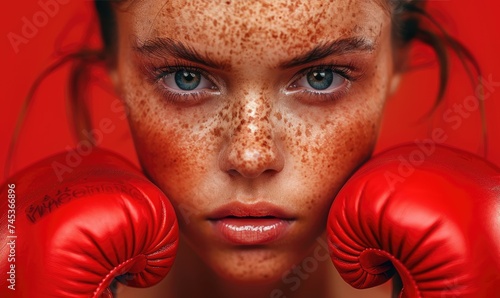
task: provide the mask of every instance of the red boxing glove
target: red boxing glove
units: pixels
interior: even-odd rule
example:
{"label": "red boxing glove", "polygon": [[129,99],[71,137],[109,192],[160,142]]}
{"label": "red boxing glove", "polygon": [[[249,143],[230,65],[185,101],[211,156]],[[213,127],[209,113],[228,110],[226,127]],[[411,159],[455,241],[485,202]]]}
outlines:
{"label": "red boxing glove", "polygon": [[330,211],[327,228],[330,252],[334,264],[344,280],[356,288],[366,288],[382,284],[392,277],[397,270],[403,286],[397,297],[500,297],[500,170],[483,160],[468,153],[448,148],[427,144],[426,148],[408,145],[387,151],[375,157],[354,174],[338,194]]}
{"label": "red boxing glove", "polygon": [[178,228],[175,213],[170,203],[161,191],[144,177],[142,173],[125,160],[107,151],[94,147],[89,155],[81,157],[79,164],[73,167],[68,165],[68,153],[56,155],[34,165],[8,180],[1,192],[0,260],[2,276],[1,281],[0,297],[113,297],[111,287],[115,280],[137,287],[147,287],[159,282],[169,272],[175,257],[178,241]]}

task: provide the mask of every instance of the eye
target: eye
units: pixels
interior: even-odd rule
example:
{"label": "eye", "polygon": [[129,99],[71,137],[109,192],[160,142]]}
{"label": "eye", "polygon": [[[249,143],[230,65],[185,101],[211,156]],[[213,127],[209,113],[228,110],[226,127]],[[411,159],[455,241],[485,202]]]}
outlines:
{"label": "eye", "polygon": [[347,81],[346,77],[339,73],[343,72],[339,70],[335,70],[330,67],[320,67],[309,70],[304,74],[292,83],[289,87],[290,91],[298,91],[302,90],[309,91],[315,93],[330,93],[334,92],[342,87]]}
{"label": "eye", "polygon": [[213,90],[217,90],[217,87],[208,79],[203,75],[201,71],[192,69],[182,68],[165,71],[161,77],[161,82],[164,87],[170,89],[170,91],[181,93],[186,93],[192,91]]}
{"label": "eye", "polygon": [[334,74],[332,70],[328,69],[323,69],[321,70],[315,70],[308,73],[305,77],[307,79],[307,83],[313,88],[317,90],[324,90],[331,86],[333,82],[334,76]]}

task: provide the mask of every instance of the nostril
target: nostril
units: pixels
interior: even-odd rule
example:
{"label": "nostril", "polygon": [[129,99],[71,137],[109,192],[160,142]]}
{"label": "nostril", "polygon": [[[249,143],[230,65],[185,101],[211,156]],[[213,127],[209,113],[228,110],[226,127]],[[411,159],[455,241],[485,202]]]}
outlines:
{"label": "nostril", "polygon": [[238,171],[234,169],[231,169],[226,172],[229,174],[229,175],[234,177],[239,175],[239,172]]}
{"label": "nostril", "polygon": [[241,176],[252,179],[256,178],[264,174],[271,174],[276,173],[281,171],[282,165],[281,159],[276,158],[276,156],[272,154],[264,154],[266,153],[247,151],[249,152],[243,152],[240,155],[229,160],[229,167],[225,169],[229,175],[234,176]]}

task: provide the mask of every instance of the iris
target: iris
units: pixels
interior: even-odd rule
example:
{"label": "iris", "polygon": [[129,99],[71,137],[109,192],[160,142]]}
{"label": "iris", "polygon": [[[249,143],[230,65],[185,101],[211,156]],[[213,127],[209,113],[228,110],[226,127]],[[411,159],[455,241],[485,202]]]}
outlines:
{"label": "iris", "polygon": [[308,73],[307,76],[307,81],[311,87],[317,90],[324,90],[331,86],[332,82],[333,82],[334,76],[333,70],[329,69],[323,69],[319,70],[314,70]]}
{"label": "iris", "polygon": [[182,70],[175,72],[175,82],[179,89],[183,90],[188,91],[196,89],[199,85],[201,81],[201,75],[202,74],[191,71],[185,70]]}

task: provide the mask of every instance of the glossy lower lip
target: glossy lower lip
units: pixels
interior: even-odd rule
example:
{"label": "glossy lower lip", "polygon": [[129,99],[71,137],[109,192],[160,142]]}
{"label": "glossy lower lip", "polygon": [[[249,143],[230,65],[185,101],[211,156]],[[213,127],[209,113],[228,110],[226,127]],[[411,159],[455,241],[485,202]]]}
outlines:
{"label": "glossy lower lip", "polygon": [[285,219],[270,217],[226,217],[215,220],[212,220],[215,233],[218,237],[232,245],[262,245],[271,243],[279,239],[285,235],[291,221]]}

